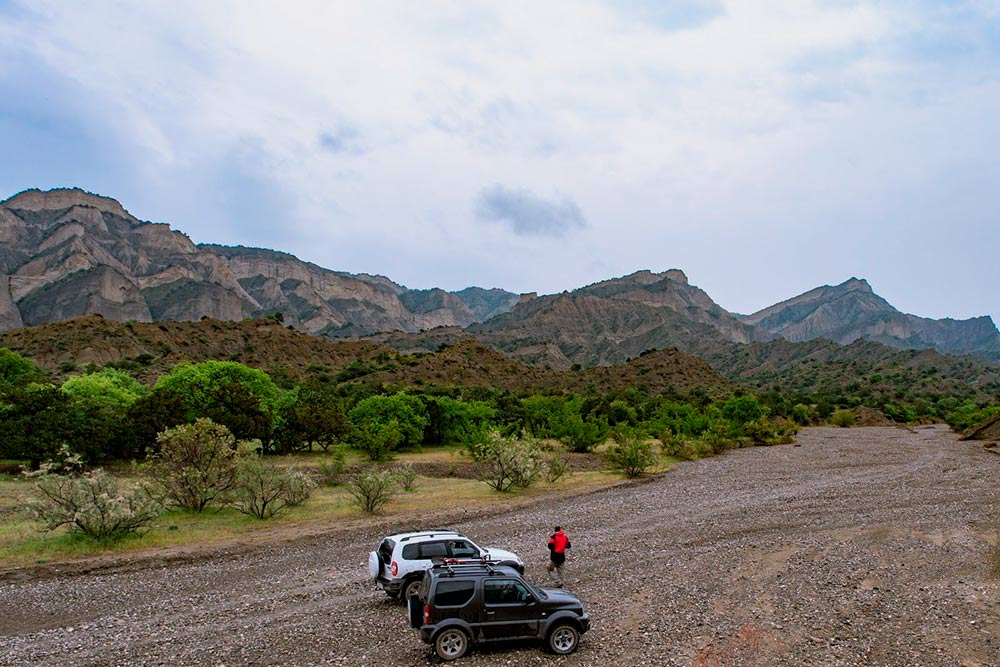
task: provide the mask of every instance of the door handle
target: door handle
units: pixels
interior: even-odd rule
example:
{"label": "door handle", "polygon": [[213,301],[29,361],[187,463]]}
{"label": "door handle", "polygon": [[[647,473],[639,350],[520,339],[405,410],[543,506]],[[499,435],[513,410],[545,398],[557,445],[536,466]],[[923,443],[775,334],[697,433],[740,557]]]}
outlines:
{"label": "door handle", "polygon": [[496,612],[494,611],[485,611],[486,615],[491,616],[491,615],[495,615]]}

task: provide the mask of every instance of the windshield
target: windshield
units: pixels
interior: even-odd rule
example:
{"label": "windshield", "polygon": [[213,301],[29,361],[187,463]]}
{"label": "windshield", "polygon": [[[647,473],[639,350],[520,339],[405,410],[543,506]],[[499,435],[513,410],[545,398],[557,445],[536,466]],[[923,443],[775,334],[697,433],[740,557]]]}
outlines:
{"label": "windshield", "polygon": [[540,588],[529,583],[525,581],[523,583],[540,599],[548,599],[548,595]]}

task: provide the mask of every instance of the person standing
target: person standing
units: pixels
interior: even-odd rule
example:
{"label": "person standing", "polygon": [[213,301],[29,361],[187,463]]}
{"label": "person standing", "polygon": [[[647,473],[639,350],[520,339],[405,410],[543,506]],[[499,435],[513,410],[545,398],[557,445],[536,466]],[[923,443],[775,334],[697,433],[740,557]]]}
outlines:
{"label": "person standing", "polygon": [[564,566],[566,558],[566,550],[571,548],[570,540],[560,526],[556,526],[553,534],[549,537],[548,546],[550,553],[550,561],[547,567],[547,571],[551,573],[554,569],[556,578],[556,586],[561,588],[565,585]]}

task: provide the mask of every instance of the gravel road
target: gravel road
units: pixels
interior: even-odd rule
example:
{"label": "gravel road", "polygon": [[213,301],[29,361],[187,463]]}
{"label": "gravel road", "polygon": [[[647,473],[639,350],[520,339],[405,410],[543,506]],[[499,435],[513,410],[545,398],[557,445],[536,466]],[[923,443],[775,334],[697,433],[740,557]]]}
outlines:
{"label": "gravel road", "polygon": [[[525,557],[529,579],[545,584],[546,539],[552,524],[561,523],[574,542],[567,569],[569,588],[581,597],[593,621],[576,654],[558,659],[529,644],[476,649],[460,665],[674,665],[716,667],[735,665],[1000,666],[1000,582],[990,577],[989,560],[1000,514],[1000,457],[937,426],[912,430],[890,428],[808,429],[799,435],[799,445],[738,450],[716,458],[682,464],[672,472],[647,482],[450,522],[480,542],[511,548]],[[189,562],[144,561],[84,574],[3,579],[0,585],[0,665],[432,665],[441,663],[407,625],[404,608],[392,603],[367,580],[366,556],[385,532],[405,526],[334,529],[325,534],[200,557]]]}

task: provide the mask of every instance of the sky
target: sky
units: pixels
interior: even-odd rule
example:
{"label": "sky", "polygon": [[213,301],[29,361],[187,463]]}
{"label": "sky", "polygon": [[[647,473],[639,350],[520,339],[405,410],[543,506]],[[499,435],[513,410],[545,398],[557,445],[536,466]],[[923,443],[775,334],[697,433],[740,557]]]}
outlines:
{"label": "sky", "polygon": [[642,269],[679,269],[730,312],[750,313],[813,288],[859,276],[901,311],[934,318],[1000,317],[1000,2],[992,0],[774,0],[401,2],[100,1],[0,0],[0,200],[26,188],[78,187],[115,198],[139,219],[170,223],[196,241],[278,249],[333,270],[384,275],[410,288],[498,287],[515,292],[556,293]]}

